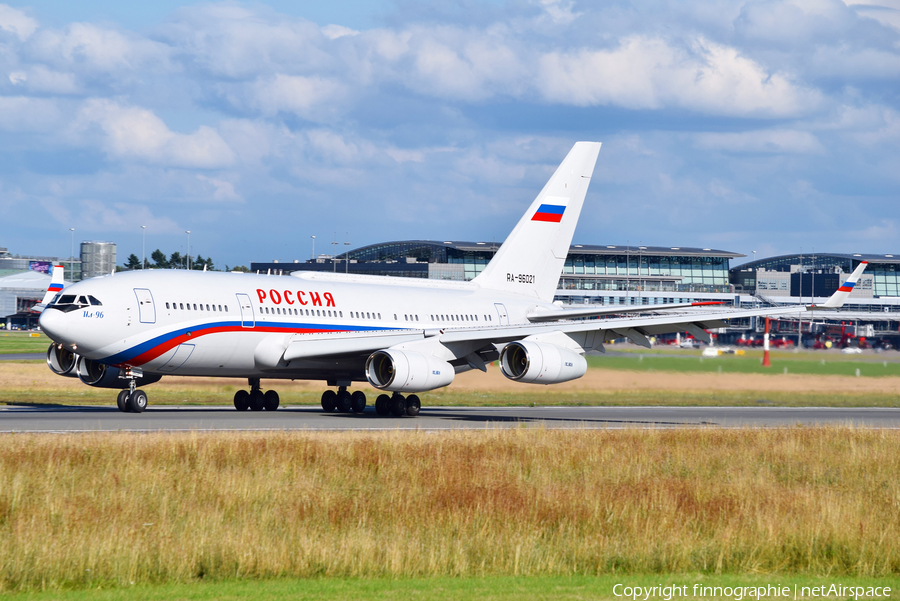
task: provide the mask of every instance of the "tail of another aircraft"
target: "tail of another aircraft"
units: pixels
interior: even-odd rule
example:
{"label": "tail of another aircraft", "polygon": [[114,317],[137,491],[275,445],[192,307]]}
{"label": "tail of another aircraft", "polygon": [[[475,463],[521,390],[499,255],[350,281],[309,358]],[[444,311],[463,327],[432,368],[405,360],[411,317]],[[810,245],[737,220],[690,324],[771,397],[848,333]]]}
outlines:
{"label": "tail of another aircraft", "polygon": [[482,273],[473,280],[481,287],[535,297],[544,301],[552,301],[580,214],[601,145],[599,142],[577,142]]}
{"label": "tail of another aircraft", "polygon": [[64,287],[64,265],[54,265],[52,272],[51,281],[46,292],[44,297],[40,303],[32,307],[32,312],[41,312]]}

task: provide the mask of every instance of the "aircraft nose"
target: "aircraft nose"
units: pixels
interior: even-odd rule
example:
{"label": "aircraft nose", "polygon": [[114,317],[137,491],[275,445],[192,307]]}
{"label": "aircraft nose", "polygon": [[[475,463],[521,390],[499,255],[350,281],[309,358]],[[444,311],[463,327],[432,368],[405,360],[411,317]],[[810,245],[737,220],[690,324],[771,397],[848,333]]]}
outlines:
{"label": "aircraft nose", "polygon": [[67,342],[66,335],[68,328],[68,321],[65,314],[58,310],[54,309],[45,309],[41,314],[39,318],[39,324],[42,330],[52,339],[57,342]]}

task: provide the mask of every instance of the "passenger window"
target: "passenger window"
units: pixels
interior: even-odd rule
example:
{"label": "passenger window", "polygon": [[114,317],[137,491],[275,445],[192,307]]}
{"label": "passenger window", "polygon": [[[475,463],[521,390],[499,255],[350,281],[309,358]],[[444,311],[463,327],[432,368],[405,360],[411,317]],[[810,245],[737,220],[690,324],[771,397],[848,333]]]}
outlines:
{"label": "passenger window", "polygon": [[228,310],[228,306],[226,304],[224,307],[224,310],[227,314]]}
{"label": "passenger window", "polygon": [[341,317],[343,317],[342,312],[343,311],[339,311],[339,317],[343,318]]}
{"label": "passenger window", "polygon": [[206,306],[206,310],[209,311],[210,311],[210,305],[207,304]]}
{"label": "passenger window", "polygon": [[169,303],[170,302],[166,302],[166,308],[168,309],[170,308]]}
{"label": "passenger window", "polygon": [[197,304],[194,304],[194,310],[197,310]]}
{"label": "passenger window", "polygon": [[379,312],[378,317],[378,319],[381,319],[381,316]]}
{"label": "passenger window", "polygon": [[417,321],[418,323],[419,319],[418,315],[417,314],[415,317],[415,321]]}
{"label": "passenger window", "polygon": [[366,318],[370,318],[370,315],[367,311],[366,314]]}
{"label": "passenger window", "polygon": [[180,307],[182,311],[183,309],[184,311],[184,307],[183,302]]}

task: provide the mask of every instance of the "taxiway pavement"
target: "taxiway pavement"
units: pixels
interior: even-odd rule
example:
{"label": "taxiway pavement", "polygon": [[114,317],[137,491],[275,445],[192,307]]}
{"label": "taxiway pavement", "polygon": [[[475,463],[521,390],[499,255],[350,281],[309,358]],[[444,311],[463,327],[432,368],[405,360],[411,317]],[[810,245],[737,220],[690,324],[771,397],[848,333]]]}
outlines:
{"label": "taxiway pavement", "polygon": [[787,427],[797,425],[847,425],[882,428],[900,428],[900,408],[815,408],[753,407],[514,407],[492,408],[466,407],[425,407],[417,418],[378,417],[371,406],[362,414],[323,413],[319,407],[284,407],[275,412],[239,412],[230,407],[188,406],[150,406],[143,414],[123,414],[114,406],[0,405],[0,432],[171,431],[209,430],[226,431],[255,430],[433,430],[532,427],[559,428],[600,428],[743,427]]}

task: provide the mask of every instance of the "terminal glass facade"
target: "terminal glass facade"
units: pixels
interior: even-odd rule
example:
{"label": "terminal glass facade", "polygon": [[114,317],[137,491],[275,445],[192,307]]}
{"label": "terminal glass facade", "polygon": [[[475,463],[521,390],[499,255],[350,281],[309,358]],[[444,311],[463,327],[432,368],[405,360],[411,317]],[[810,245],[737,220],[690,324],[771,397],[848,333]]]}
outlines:
{"label": "terminal glass facade", "polygon": [[563,270],[563,275],[626,276],[630,279],[639,277],[679,279],[681,284],[709,286],[727,286],[729,282],[729,258],[712,256],[691,257],[685,256],[652,256],[634,254],[610,255],[579,255],[570,253]]}

